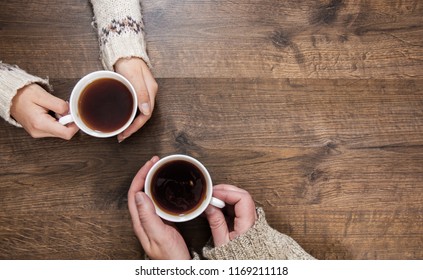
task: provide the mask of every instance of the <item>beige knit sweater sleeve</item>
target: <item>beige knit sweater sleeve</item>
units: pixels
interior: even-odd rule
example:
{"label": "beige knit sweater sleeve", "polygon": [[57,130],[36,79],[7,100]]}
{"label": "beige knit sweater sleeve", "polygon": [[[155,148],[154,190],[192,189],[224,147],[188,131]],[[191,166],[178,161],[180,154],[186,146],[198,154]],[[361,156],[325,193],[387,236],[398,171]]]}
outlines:
{"label": "beige knit sweater sleeve", "polygon": [[279,232],[269,226],[266,221],[264,212],[262,208],[258,208],[257,211],[258,215],[258,219],[253,227],[249,229],[246,233],[238,237],[227,244],[219,247],[213,247],[210,245],[206,245],[203,249],[203,256],[208,259],[215,260],[245,260],[249,259],[254,260],[265,260],[272,259],[276,260],[287,259],[308,260],[315,259],[305,251],[302,247],[290,237]]}
{"label": "beige knit sweater sleeve", "polygon": [[139,0],[91,0],[94,12],[94,25],[97,29],[101,55],[101,60],[105,68],[109,70],[113,70],[113,66],[119,58],[128,57],[138,57],[144,60],[150,66],[150,62],[146,51],[146,47],[143,30],[144,26],[142,21],[141,8]]}

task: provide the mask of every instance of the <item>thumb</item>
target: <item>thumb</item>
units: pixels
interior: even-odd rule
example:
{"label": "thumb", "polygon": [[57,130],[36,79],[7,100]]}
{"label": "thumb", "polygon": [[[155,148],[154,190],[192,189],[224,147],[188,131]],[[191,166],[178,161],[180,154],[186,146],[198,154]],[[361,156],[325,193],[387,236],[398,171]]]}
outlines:
{"label": "thumb", "polygon": [[209,223],[215,247],[218,247],[226,244],[230,242],[229,235],[229,231],[228,227],[226,223],[225,217],[221,211],[221,210],[213,206],[209,205],[205,212],[207,219]]}
{"label": "thumb", "polygon": [[159,236],[163,232],[165,225],[159,216],[156,214],[154,205],[148,196],[143,192],[137,192],[135,195],[135,202],[137,207],[139,219],[142,227],[148,237],[152,237]]}
{"label": "thumb", "polygon": [[[135,200],[137,208],[139,211],[140,213],[142,210],[143,214],[145,212],[150,212],[154,209],[155,211],[154,206],[150,200],[149,202],[149,199],[147,195],[143,192],[140,191],[135,194]],[[141,216],[140,214],[140,218],[141,220]]]}

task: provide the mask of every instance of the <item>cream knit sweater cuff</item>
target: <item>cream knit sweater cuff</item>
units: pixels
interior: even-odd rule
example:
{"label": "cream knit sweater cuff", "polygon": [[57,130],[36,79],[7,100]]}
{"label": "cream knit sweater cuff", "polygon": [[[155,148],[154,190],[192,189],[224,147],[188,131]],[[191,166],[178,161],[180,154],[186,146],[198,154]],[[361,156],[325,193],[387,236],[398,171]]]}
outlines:
{"label": "cream knit sweater cuff", "polygon": [[22,126],[14,120],[10,115],[10,109],[12,105],[12,101],[18,90],[25,86],[33,83],[37,83],[41,85],[46,88],[51,88],[47,79],[43,79],[29,74],[24,71],[16,66],[5,64],[0,62],[0,116],[5,119],[9,123],[18,127]]}
{"label": "cream knit sweater cuff", "polygon": [[104,67],[109,70],[114,71],[113,67],[119,58],[138,57],[142,59],[151,67],[150,61],[147,54],[143,31],[144,27],[142,20],[141,9],[139,0],[91,0],[95,16],[93,24],[97,29],[101,55],[101,60]]}
{"label": "cream knit sweater cuff", "polygon": [[271,259],[315,259],[302,249],[301,246],[290,237],[279,232],[269,226],[266,221],[264,212],[262,208],[257,208],[258,219],[253,227],[249,229],[246,233],[238,237],[227,244],[219,247],[213,247],[210,245],[206,245],[203,249],[203,254],[205,258],[215,260],[233,260],[254,259],[258,260]]}

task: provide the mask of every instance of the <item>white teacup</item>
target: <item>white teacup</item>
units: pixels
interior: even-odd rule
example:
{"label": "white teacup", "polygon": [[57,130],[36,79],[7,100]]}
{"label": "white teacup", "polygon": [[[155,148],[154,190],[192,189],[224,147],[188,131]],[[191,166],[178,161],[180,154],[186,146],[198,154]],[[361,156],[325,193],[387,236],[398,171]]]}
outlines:
{"label": "white teacup", "polygon": [[[158,215],[163,219],[174,222],[183,222],[191,220],[203,213],[209,204],[222,209],[226,203],[212,196],[213,188],[211,177],[204,165],[194,158],[184,155],[176,154],[162,158],[151,168],[146,177],[145,186],[144,191],[152,200]],[[199,191],[201,188],[201,196]],[[183,210],[184,206],[187,209]]]}
{"label": "white teacup", "polygon": [[73,122],[84,132],[92,136],[104,138],[117,135],[125,130],[132,122],[136,116],[138,105],[137,96],[134,88],[130,82],[120,74],[110,71],[96,71],[87,75],[80,79],[73,89],[69,100],[70,114],[64,116],[59,119],[59,123],[63,125]]}

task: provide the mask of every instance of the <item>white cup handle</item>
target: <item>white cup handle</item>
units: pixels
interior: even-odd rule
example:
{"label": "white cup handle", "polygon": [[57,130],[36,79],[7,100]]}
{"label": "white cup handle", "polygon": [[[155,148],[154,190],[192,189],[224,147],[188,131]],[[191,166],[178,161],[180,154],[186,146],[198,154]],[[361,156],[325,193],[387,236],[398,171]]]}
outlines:
{"label": "white cup handle", "polygon": [[212,197],[210,203],[212,205],[218,208],[224,208],[225,206],[225,202],[224,202],[221,200],[214,197]]}
{"label": "white cup handle", "polygon": [[68,124],[72,122],[74,122],[72,115],[68,114],[70,115],[66,115],[60,118],[58,119],[60,120],[58,120],[60,124],[64,125]]}

